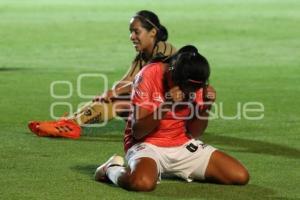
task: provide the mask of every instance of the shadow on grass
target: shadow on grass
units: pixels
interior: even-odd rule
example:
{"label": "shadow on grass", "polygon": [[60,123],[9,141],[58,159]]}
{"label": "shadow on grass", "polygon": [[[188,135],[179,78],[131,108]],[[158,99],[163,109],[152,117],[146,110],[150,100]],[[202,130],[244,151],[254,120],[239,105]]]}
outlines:
{"label": "shadow on grass", "polygon": [[82,174],[89,176],[92,179],[94,179],[93,175],[94,176],[95,169],[99,166],[97,165],[90,164],[88,165],[77,165],[70,168],[70,169],[79,173]]}
{"label": "shadow on grass", "polygon": [[[244,186],[230,186],[195,182],[191,183],[187,183],[179,179],[163,179],[163,180],[152,193],[142,193],[156,198],[161,197],[168,199],[194,199],[198,198],[209,199],[249,199],[275,199],[276,192],[269,188],[251,184]],[[204,138],[204,141],[210,144],[218,146],[226,146],[221,150],[228,151],[233,151],[245,153],[256,153],[277,156],[282,156],[292,158],[299,159],[300,155],[300,151],[296,149],[291,148],[281,145],[255,140],[213,135],[208,133]],[[92,180],[94,172],[98,165],[89,164],[87,165],[77,165],[70,168],[73,170],[87,176]],[[122,141],[123,137],[122,135],[112,135],[106,134],[104,135],[100,135],[96,137],[91,137],[90,140],[109,142],[118,142]],[[103,183],[108,186],[115,187],[115,185]],[[280,199],[289,199],[287,198],[277,197]],[[88,139],[87,135],[85,138]]]}
{"label": "shadow on grass", "polygon": [[[156,189],[152,192],[142,193],[154,197],[161,197],[169,199],[178,199],[176,198],[185,199],[193,199],[197,198],[210,199],[241,199],[245,200],[261,199],[267,199],[276,193],[271,189],[250,184],[245,186],[231,186],[196,182],[188,183],[179,179],[164,179],[161,183],[157,185]],[[77,165],[70,168],[73,170],[89,177],[93,181],[93,175],[97,165],[89,165]],[[108,183],[101,183],[106,186],[115,187],[115,185]]]}
{"label": "shadow on grass", "polygon": [[[286,146],[257,140],[239,138],[227,136],[221,135],[223,136],[213,135],[215,134],[206,133],[203,138],[204,142],[213,146],[220,147],[220,150],[235,152],[253,153],[270,155],[275,156],[283,156],[283,157],[299,159],[300,157],[300,150]],[[80,140],[84,141],[111,142],[123,142],[123,131],[118,130],[123,130],[124,126],[124,122],[114,121],[114,123],[102,128],[85,128],[83,136]]]}
{"label": "shadow on grass", "polygon": [[220,150],[236,152],[253,153],[270,155],[275,156],[281,156],[290,158],[299,159],[300,157],[300,150],[282,145],[256,140],[238,138],[226,136],[221,136],[209,134],[206,134],[203,140],[205,143],[210,144],[214,146],[219,146],[219,144],[222,148]]}
{"label": "shadow on grass", "polygon": [[0,72],[7,72],[14,71],[18,71],[29,70],[27,68],[23,68],[11,67],[0,67]]}
{"label": "shadow on grass", "polygon": [[102,142],[117,143],[121,143],[121,146],[123,141],[123,137],[122,135],[110,134],[112,135],[106,134],[101,135],[103,136],[96,136],[98,137],[92,136],[94,137],[84,136],[82,137],[78,140],[76,141],[89,142]]}
{"label": "shadow on grass", "polygon": [[[276,199],[276,193],[272,189],[252,184],[244,186],[230,186],[195,182],[191,183],[187,183],[179,179],[164,179],[157,187],[155,191],[148,193],[142,193],[154,197],[163,197],[167,199],[174,199],[178,198],[183,199],[194,199],[198,198],[209,199],[258,199]],[[210,134],[206,134],[203,139],[206,143],[222,147],[219,149],[226,151],[232,151],[246,153],[256,153],[275,156],[281,156],[290,158],[299,159],[300,155],[300,150],[277,144],[254,140],[223,136],[219,136]],[[118,142],[122,145],[123,135],[119,134],[120,135],[115,134],[111,135],[106,132],[104,135],[100,134],[96,137],[91,137],[85,136],[83,141],[89,141]],[[79,173],[84,174],[92,180],[94,172],[98,165],[89,164],[87,165],[77,165],[70,168]],[[106,184],[104,185],[115,187],[111,184]],[[278,197],[278,199],[288,199],[286,198]]]}
{"label": "shadow on grass", "polygon": [[204,199],[243,199],[243,200],[247,199],[251,200],[256,199],[266,199],[271,196],[275,194],[274,191],[268,188],[262,187],[255,185],[250,184],[245,186],[231,186],[214,184],[202,183],[192,182],[194,183],[184,183],[178,184],[178,182],[172,181],[164,181],[157,186],[156,190],[150,193],[145,193],[152,196],[165,197],[172,199],[180,198],[189,199],[203,198]]}
{"label": "shadow on grass", "polygon": [[83,127],[82,136],[79,141],[98,142],[123,142],[123,134],[125,127],[125,122],[117,120],[111,120],[110,123],[105,126],[101,127]]}
{"label": "shadow on grass", "polygon": [[93,137],[101,137],[104,135],[111,135],[112,133],[118,135],[122,135],[124,131],[126,125],[124,121],[116,120],[112,120],[106,125],[102,127],[83,127],[83,134],[84,136]]}

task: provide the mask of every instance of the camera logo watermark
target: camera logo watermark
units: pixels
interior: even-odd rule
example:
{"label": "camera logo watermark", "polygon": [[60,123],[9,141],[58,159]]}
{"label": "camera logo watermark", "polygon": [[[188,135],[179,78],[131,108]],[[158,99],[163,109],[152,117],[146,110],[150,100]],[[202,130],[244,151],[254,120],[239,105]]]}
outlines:
{"label": "camera logo watermark", "polygon": [[[84,91],[84,87],[85,83],[88,87],[88,80],[95,79],[96,77],[96,81],[93,81],[93,84],[96,84],[103,87],[103,91],[106,91],[108,88],[108,79],[106,75],[105,74],[93,73],[83,73],[85,74],[80,74],[77,78],[75,86],[76,86],[76,90],[74,90],[72,82],[64,80],[54,81],[50,84],[50,93],[51,97],[58,101],[56,101],[50,105],[50,117],[55,120],[59,119],[62,117],[60,116],[56,116],[55,114],[55,110],[59,107],[63,107],[65,110],[65,112],[69,113],[69,116],[72,116],[74,112],[76,112],[87,105],[87,102],[90,102],[95,96],[95,94],[88,94]],[[74,108],[72,104],[68,101],[66,100],[76,95],[79,97],[83,100],[77,107],[78,108]],[[106,125],[106,121],[105,123],[95,124],[89,124],[89,126],[95,126],[99,127],[104,126]],[[68,92],[65,94],[59,94],[58,89],[59,88],[63,88]],[[104,111],[106,111],[105,108]]]}

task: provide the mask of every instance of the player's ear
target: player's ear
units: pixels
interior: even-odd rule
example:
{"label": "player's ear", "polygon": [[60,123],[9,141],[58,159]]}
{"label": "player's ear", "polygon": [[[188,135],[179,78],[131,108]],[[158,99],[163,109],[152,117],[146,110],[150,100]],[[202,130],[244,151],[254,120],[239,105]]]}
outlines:
{"label": "player's ear", "polygon": [[152,28],[150,32],[150,36],[152,37],[156,37],[157,33],[157,30],[154,28]]}

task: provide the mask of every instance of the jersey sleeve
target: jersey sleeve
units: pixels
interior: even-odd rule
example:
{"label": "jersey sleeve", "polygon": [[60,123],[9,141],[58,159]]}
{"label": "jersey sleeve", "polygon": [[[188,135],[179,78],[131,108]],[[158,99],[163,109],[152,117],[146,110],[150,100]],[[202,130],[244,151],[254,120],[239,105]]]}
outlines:
{"label": "jersey sleeve", "polygon": [[136,75],[133,86],[132,97],[131,95],[132,104],[138,106],[147,110],[151,112],[155,112],[154,111],[159,105],[157,102],[153,101],[153,96],[155,93],[155,83],[151,74],[149,71],[142,70],[141,72]]}

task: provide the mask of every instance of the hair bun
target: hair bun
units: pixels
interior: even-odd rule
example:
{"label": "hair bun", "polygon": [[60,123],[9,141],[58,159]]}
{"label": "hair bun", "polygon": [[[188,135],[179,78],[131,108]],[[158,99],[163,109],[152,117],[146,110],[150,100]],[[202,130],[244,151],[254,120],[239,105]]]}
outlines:
{"label": "hair bun", "polygon": [[177,52],[180,53],[193,53],[198,54],[198,50],[195,46],[191,45],[187,45],[183,47]]}
{"label": "hair bun", "polygon": [[168,37],[168,32],[166,28],[164,28],[166,27],[160,24],[159,27],[158,33],[159,31],[157,38],[158,41],[167,41]]}

